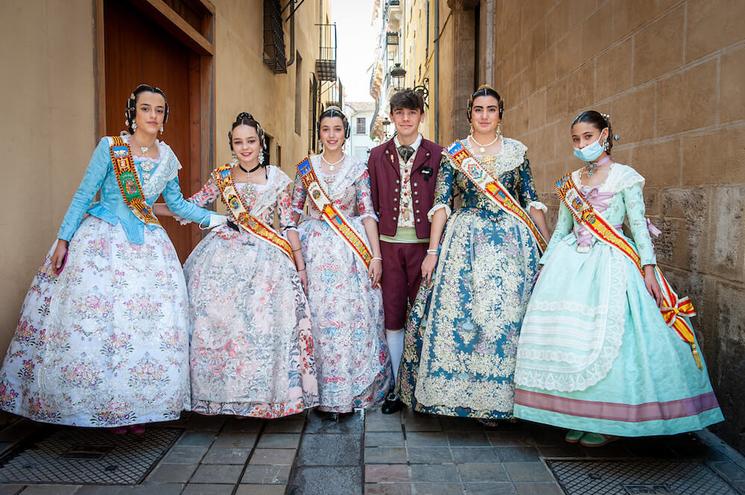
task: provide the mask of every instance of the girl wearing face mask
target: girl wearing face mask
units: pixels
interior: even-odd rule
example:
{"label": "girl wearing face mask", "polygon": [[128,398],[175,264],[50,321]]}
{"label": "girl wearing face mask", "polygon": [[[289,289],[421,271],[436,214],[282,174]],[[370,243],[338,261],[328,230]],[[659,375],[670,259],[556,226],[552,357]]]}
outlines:
{"label": "girl wearing face mask", "polygon": [[150,206],[161,194],[170,208],[180,216],[203,226],[215,226],[225,219],[184,200],[178,182],[179,162],[171,148],[158,138],[166,123],[169,109],[163,90],[143,83],[130,94],[125,111],[127,131],[120,136],[103,137],[98,144],[58,231],[57,241],[36,276],[24,302],[19,322],[0,374],[0,409],[43,422],[88,427],[115,427],[114,433],[143,433],[145,423],[178,419],[182,410],[189,409],[189,333],[187,292],[183,274],[175,249]]}
{"label": "girl wearing face mask", "polygon": [[[544,216],[545,206],[538,201],[525,144],[501,135],[503,100],[492,87],[482,86],[473,93],[468,103],[467,114],[473,128],[472,134],[448,147],[438,173],[434,204],[429,213],[432,222],[429,248],[422,267],[423,285],[412,308],[406,330],[404,358],[401,368],[401,398],[417,411],[450,416],[472,417],[488,424],[513,417],[513,376],[518,335],[540,256],[539,244],[547,234]],[[451,212],[452,200],[457,193],[462,197],[462,206]],[[431,296],[426,286],[431,282]],[[501,187],[497,196],[492,193]],[[503,203],[508,196],[510,204]]]}
{"label": "girl wearing face mask", "polygon": [[[229,217],[227,224],[212,231],[195,248],[184,265],[189,295],[192,326],[191,354],[192,411],[208,415],[229,414],[239,416],[274,418],[296,414],[316,405],[318,399],[309,308],[294,261],[292,250],[282,231],[292,225],[292,180],[277,167],[269,165],[263,128],[251,114],[242,111],[234,121],[228,134],[230,150],[234,153],[231,163],[216,169],[201,190],[188,200],[202,208],[220,199],[227,208]],[[281,231],[274,231],[274,215],[278,216]]]}
{"label": "girl wearing face mask", "polygon": [[[656,265],[650,232],[655,230],[646,219],[642,190],[645,179],[632,168],[615,162],[611,156],[612,134],[609,116],[585,110],[572,121],[571,133],[575,154],[585,165],[556,183],[561,203],[557,225],[547,250],[541,259],[542,271],[534,289],[522,327],[516,372],[515,417],[570,429],[565,441],[593,448],[604,445],[620,436],[668,435],[697,430],[723,420],[688,317],[694,314],[691,302],[676,295]],[[622,223],[627,222],[631,238],[623,234]]]}
{"label": "girl wearing face mask", "polygon": [[[338,107],[329,107],[319,116],[318,129],[324,151],[299,163],[293,195],[294,223],[299,226],[288,234],[309,300],[316,356],[320,398],[320,409],[338,418],[338,413],[352,412],[353,408],[364,407],[382,402],[391,385],[391,371],[384,330],[382,299],[379,283],[382,273],[382,262],[378,237],[377,220],[370,195],[370,180],[365,162],[355,161],[342,150],[349,133],[349,122]],[[307,205],[308,216],[300,217]]]}

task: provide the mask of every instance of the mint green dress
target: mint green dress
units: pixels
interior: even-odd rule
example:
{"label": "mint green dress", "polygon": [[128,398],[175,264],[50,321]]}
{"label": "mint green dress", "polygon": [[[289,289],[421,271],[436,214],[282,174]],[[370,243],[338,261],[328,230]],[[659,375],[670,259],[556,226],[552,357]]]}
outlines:
{"label": "mint green dress", "polygon": [[[623,436],[667,435],[702,429],[724,419],[711,386],[705,364],[702,370],[697,367],[689,346],[667,325],[634,264],[616,249],[597,241],[575,221],[567,208],[562,203],[555,232],[541,261],[543,267],[531,297],[521,329],[515,375],[515,416],[522,419],[577,430]],[[620,227],[626,221],[643,264],[657,264],[646,220],[642,190],[645,179],[629,166],[613,164],[606,181],[595,189],[582,188],[585,196],[610,224]],[[581,184],[577,170],[573,175],[575,184]]]}

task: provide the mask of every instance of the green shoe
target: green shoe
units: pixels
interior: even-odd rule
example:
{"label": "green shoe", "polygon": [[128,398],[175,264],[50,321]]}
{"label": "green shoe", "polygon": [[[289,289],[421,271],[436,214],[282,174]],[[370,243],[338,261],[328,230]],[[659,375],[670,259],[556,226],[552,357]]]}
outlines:
{"label": "green shoe", "polygon": [[591,448],[595,448],[604,446],[619,439],[615,436],[606,435],[595,433],[585,433],[580,440],[580,444],[585,447]]}
{"label": "green shoe", "polygon": [[570,430],[566,433],[565,437],[565,441],[572,444],[575,444],[579,442],[585,434],[585,432],[576,430]]}

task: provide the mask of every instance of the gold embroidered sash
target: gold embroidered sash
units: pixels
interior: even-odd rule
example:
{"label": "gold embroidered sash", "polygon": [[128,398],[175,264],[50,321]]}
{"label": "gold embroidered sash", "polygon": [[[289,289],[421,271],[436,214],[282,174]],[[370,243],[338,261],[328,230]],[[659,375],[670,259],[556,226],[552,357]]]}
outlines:
{"label": "gold embroidered sash", "polygon": [[221,193],[221,197],[224,203],[240,227],[247,232],[279,249],[294,263],[294,259],[292,247],[287,240],[282,237],[271,227],[256,217],[250,214],[242,198],[236,188],[232,177],[230,165],[225,165],[213,171],[213,178]]}
{"label": "gold embroidered sash", "polygon": [[110,155],[116,179],[123,199],[125,203],[136,217],[141,221],[146,224],[156,225],[161,226],[152,209],[147,203],[143,193],[137,170],[132,155],[129,145],[119,136],[111,137],[110,151]]}
{"label": "gold embroidered sash", "polygon": [[[581,224],[600,241],[616,249],[633,262],[641,276],[645,275],[639,254],[636,250],[592,205],[581,193],[570,175],[561,178],[555,185],[558,195],[577,221]],[[697,315],[693,305],[688,297],[679,298],[657,265],[655,271],[660,284],[663,300],[663,304],[660,310],[666,324],[674,330],[682,340],[690,345],[695,362],[699,369],[703,368],[692,327],[686,318]]]}
{"label": "gold embroidered sash", "polygon": [[445,152],[457,170],[464,174],[474,185],[483,194],[501,209],[521,222],[526,226],[537,243],[541,252],[545,251],[548,244],[531,218],[499,180],[491,175],[460,141],[455,141]]}
{"label": "gold embroidered sash", "polygon": [[317,176],[309,159],[307,157],[297,165],[298,172],[300,173],[304,186],[314,204],[321,213],[324,220],[345,242],[361,260],[367,268],[373,259],[370,250],[361,236],[354,227],[334,205],[333,202],[321,185]]}

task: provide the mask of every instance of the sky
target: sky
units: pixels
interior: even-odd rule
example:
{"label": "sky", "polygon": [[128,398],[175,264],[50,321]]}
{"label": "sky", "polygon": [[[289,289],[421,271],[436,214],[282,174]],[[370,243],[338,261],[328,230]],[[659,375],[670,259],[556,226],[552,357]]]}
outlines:
{"label": "sky", "polygon": [[372,25],[372,0],[330,0],[330,10],[332,19],[337,25],[338,50],[337,55],[337,71],[345,90],[345,101],[372,101],[369,91],[370,67],[374,60],[377,37]]}

